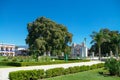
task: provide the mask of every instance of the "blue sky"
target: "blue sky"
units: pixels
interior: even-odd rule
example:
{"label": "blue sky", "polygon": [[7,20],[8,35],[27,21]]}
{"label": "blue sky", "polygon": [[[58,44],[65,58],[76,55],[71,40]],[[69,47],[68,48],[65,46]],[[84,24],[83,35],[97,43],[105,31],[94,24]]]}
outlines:
{"label": "blue sky", "polygon": [[87,38],[87,44],[90,48],[90,43],[91,39],[90,34],[94,31],[99,31],[99,29],[104,28],[108,28],[111,30],[116,30],[120,31],[120,1],[118,0],[0,0],[0,43],[9,43],[19,45],[25,45],[25,39],[28,33],[27,32],[27,23],[32,22],[37,18],[43,16],[44,16],[58,23],[65,25],[68,29],[73,35],[73,42],[77,43],[81,43],[84,39],[85,38]]}

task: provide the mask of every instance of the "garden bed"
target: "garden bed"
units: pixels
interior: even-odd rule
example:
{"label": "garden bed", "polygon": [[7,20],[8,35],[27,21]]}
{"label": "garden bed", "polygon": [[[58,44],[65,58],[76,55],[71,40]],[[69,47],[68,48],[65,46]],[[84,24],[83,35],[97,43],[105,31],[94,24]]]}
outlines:
{"label": "garden bed", "polygon": [[0,62],[0,66],[15,66],[19,67],[24,66],[31,66],[42,65],[46,65],[57,64],[70,63],[83,62],[89,62],[91,60],[72,60],[68,61],[60,60],[54,60],[56,61],[52,61],[48,62],[50,61],[46,62],[16,62],[2,61]]}

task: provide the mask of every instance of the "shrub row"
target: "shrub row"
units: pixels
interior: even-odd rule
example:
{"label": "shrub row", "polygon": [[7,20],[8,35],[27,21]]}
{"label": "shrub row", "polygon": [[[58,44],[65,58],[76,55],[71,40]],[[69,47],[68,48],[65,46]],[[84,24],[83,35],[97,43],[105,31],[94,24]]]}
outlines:
{"label": "shrub row", "polygon": [[105,64],[105,68],[109,71],[110,75],[116,75],[120,76],[120,60],[117,60],[113,58],[109,58],[111,59],[106,60]]}
{"label": "shrub row", "polygon": [[64,68],[52,68],[54,69],[50,69],[46,70],[46,76],[47,78],[52,77],[63,75],[64,71]]}
{"label": "shrub row", "polygon": [[35,80],[42,79],[44,76],[44,70],[28,70],[24,71],[25,70],[22,71],[10,72],[9,77],[10,80]]}
{"label": "shrub row", "polygon": [[22,71],[24,70],[20,71],[10,72],[9,75],[10,80],[36,80],[40,79],[53,77],[57,76],[70,74],[79,72],[86,71],[99,68],[104,67],[104,64],[102,63],[98,63],[100,64],[96,64],[89,66],[77,66],[66,68],[65,69],[60,67],[61,68],[56,68],[45,70],[47,71],[41,70],[28,70]]}
{"label": "shrub row", "polygon": [[4,61],[0,62],[0,65],[5,66],[19,66],[17,67],[24,66],[33,66],[40,65],[44,65],[57,64],[67,63],[80,62],[87,62],[91,60],[81,60],[75,61],[77,60],[73,61],[69,61],[67,62],[63,61],[59,61],[45,62],[8,62]]}
{"label": "shrub row", "polygon": [[2,61],[1,63],[0,61],[0,66],[21,66],[21,63],[17,62],[10,62]]}

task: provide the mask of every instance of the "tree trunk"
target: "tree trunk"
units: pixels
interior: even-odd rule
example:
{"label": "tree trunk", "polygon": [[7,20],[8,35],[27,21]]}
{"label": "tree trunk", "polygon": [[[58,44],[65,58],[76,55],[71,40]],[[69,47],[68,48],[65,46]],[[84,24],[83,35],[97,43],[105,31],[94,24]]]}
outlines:
{"label": "tree trunk", "polygon": [[101,47],[99,45],[99,60],[101,60]]}
{"label": "tree trunk", "polygon": [[118,46],[116,46],[116,57],[118,60]]}

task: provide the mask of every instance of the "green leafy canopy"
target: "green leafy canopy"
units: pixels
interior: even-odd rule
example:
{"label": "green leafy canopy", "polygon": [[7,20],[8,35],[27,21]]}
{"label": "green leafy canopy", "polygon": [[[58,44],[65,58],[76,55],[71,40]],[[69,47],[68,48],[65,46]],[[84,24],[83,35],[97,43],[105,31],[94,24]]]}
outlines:
{"label": "green leafy canopy", "polygon": [[29,22],[27,26],[28,34],[26,40],[26,42],[29,46],[30,50],[36,50],[40,52],[41,53],[51,51],[51,52],[55,50],[59,51],[57,52],[61,51],[65,51],[64,50],[68,45],[68,44],[72,42],[72,34],[70,32],[69,33],[67,29],[64,25],[60,24],[55,23],[57,22],[51,21],[51,20],[44,17],[39,17],[41,18],[37,18],[34,22],[30,23]]}

